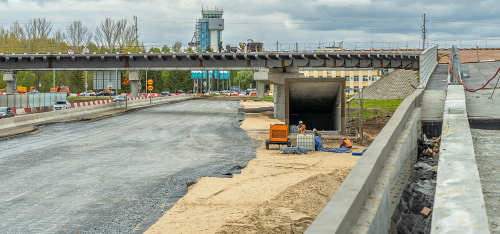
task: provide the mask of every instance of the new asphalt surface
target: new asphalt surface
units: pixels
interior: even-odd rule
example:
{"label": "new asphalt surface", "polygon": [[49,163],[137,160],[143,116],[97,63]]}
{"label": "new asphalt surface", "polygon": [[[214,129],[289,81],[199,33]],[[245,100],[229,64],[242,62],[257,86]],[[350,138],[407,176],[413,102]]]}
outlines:
{"label": "new asphalt surface", "polygon": [[84,122],[64,123],[41,127],[41,133],[0,142],[0,233],[76,233],[80,230],[84,233],[123,233],[140,232],[158,218],[158,213],[172,206],[189,184],[204,176],[219,174],[239,165],[243,165],[255,156],[255,148],[259,146],[241,129],[237,127],[237,101],[193,100],[174,104],[150,108],[95,122]]}

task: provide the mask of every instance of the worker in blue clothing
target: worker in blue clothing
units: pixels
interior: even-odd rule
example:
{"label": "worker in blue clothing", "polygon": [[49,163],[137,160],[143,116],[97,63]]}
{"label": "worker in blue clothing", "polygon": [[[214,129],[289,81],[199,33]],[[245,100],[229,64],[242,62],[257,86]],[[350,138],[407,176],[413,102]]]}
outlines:
{"label": "worker in blue clothing", "polygon": [[222,51],[222,47],[223,49],[222,42],[224,41],[221,40],[218,45],[218,50],[220,54]]}

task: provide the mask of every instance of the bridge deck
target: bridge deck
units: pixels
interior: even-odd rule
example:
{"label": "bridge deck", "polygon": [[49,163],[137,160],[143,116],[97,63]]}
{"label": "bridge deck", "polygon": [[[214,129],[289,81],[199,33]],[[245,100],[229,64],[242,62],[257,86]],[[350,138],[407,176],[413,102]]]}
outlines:
{"label": "bridge deck", "polygon": [[438,64],[434,72],[429,79],[426,89],[422,98],[422,120],[424,121],[428,120],[435,121],[442,121],[444,102],[446,97],[447,79],[447,64]]}
{"label": "bridge deck", "polygon": [[[492,97],[493,89],[482,90],[472,93],[466,91],[466,101],[470,124],[475,156],[477,163],[486,210],[490,226],[490,233],[500,233],[500,172],[499,174],[500,162],[498,155],[500,136],[500,120],[500,110],[496,107],[500,106],[500,93],[497,89]],[[484,63],[468,64],[471,72],[471,78],[466,79],[466,84],[470,85],[474,87],[484,84],[485,80],[491,78],[500,65],[500,62],[493,62],[489,63]],[[494,79],[488,87],[493,87],[497,79]]]}

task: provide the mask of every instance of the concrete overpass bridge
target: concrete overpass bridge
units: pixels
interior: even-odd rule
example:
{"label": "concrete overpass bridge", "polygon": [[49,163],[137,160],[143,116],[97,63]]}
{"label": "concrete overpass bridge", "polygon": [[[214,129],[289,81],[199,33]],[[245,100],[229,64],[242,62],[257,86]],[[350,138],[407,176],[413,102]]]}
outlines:
{"label": "concrete overpass bridge", "polygon": [[[3,72],[3,79],[7,84],[7,94],[13,94],[16,81],[16,72],[28,70],[128,70],[132,97],[136,97],[138,93],[139,71],[144,70],[255,70],[254,78],[257,82],[258,95],[264,95],[264,84],[274,84],[273,94],[275,98],[275,118],[282,119],[289,119],[286,115],[286,99],[285,82],[286,78],[304,78],[299,71],[299,67],[330,68],[381,68],[410,69],[420,71],[421,87],[425,84],[435,65],[434,62],[437,55],[437,49],[433,48],[421,53],[404,53],[388,51],[349,51],[335,52],[317,51],[300,53],[278,52],[248,53],[132,53],[122,54],[118,53],[90,54],[0,54],[0,68]],[[341,103],[338,95],[344,88],[340,79],[331,79],[330,81],[339,83],[335,88],[335,95],[328,98],[328,102],[338,102],[338,107]],[[305,105],[317,102],[320,98],[314,89],[308,89],[310,92],[299,94],[304,97],[313,96],[310,100],[303,99],[299,102]],[[335,115],[340,115],[344,116],[343,112],[337,111]]]}

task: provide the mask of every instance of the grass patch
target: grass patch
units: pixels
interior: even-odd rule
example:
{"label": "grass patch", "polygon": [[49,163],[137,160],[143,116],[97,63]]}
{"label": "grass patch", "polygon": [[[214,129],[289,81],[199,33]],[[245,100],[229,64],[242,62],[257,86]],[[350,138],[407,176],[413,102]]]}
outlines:
{"label": "grass patch", "polygon": [[[365,99],[367,100],[363,100],[363,119],[367,120],[376,117],[382,117],[388,115],[392,115],[403,101],[403,99],[383,100],[369,100]],[[356,111],[350,111],[349,113],[350,115],[354,116],[356,115]],[[354,104],[358,104],[356,103],[351,103],[350,107],[355,108]],[[346,107],[347,109],[347,104]]]}
{"label": "grass patch", "polygon": [[401,104],[404,99],[400,99],[384,100],[372,100],[364,99],[363,102],[363,107],[366,108],[396,108]]}
{"label": "grass patch", "polygon": [[266,98],[259,98],[256,96],[243,96],[242,98],[246,99],[257,100],[270,101],[274,101],[274,100],[273,96],[268,95],[266,96],[264,97]]}

